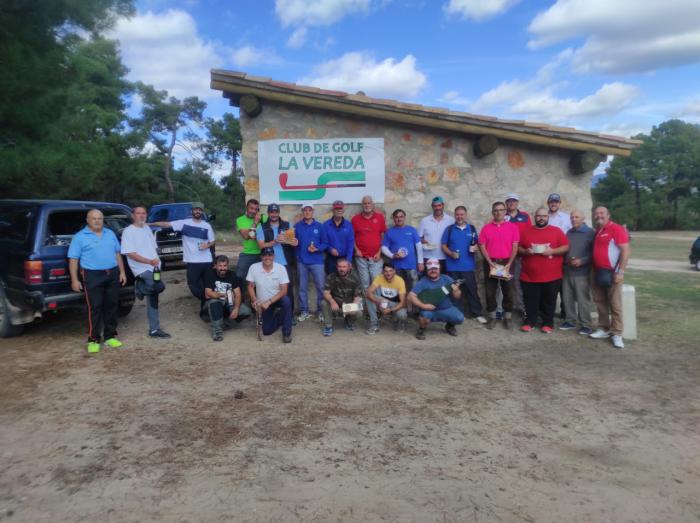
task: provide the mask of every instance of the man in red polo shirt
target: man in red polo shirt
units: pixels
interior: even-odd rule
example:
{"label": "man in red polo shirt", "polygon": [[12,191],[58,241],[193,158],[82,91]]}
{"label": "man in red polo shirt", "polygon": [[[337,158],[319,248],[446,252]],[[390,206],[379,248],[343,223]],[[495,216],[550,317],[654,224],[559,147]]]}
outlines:
{"label": "man in red polo shirt", "polygon": [[[594,339],[606,339],[612,336],[612,342],[615,348],[621,349],[625,347],[622,336],[623,330],[622,291],[625,270],[631,253],[629,242],[629,236],[625,228],[611,220],[609,210],[604,207],[596,207],[593,213],[593,220],[597,231],[593,246],[593,265],[595,272],[592,284],[592,296],[598,311],[598,329],[589,336]],[[609,276],[612,271],[611,281],[606,282],[604,277],[606,270]]]}
{"label": "man in red polo shirt", "polygon": [[522,259],[521,282],[527,319],[520,329],[524,332],[531,332],[535,326],[539,312],[542,318],[542,333],[550,334],[553,330],[557,294],[563,275],[563,266],[564,254],[569,250],[569,243],[567,238],[560,228],[548,224],[549,216],[547,208],[541,207],[535,211],[535,225],[525,230],[521,239],[518,249]]}
{"label": "man in red polo shirt", "polygon": [[[381,246],[383,235],[387,228],[384,215],[375,211],[372,197],[368,195],[362,198],[362,212],[351,219],[355,237],[355,261],[363,290],[367,290],[374,279],[382,273],[383,262],[381,256]],[[370,314],[370,326],[367,330],[366,334],[373,334],[379,331],[376,310],[372,306],[371,302],[366,302],[367,309]]]}
{"label": "man in red polo shirt", "polygon": [[511,268],[517,255],[520,238],[518,227],[513,223],[505,220],[506,208],[504,201],[497,201],[492,206],[493,221],[483,227],[479,236],[479,248],[484,260],[484,269],[487,309],[489,317],[486,327],[491,330],[496,326],[497,292],[500,286],[503,296],[502,306],[504,310],[504,326],[509,330],[512,326],[512,316],[514,293],[514,283],[512,278],[507,280],[490,277],[489,272],[498,265],[504,266],[507,272],[511,274]]}

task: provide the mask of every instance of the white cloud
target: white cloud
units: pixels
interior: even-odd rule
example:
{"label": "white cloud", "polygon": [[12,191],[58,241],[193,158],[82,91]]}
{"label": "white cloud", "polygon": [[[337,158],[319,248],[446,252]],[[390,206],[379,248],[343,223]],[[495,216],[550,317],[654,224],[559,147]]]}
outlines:
{"label": "white cloud", "polygon": [[443,9],[447,14],[458,15],[465,19],[472,19],[476,21],[480,21],[503,13],[518,2],[520,0],[450,0],[448,4],[444,5]]}
{"label": "white cloud", "polygon": [[231,54],[231,58],[234,65],[241,68],[245,68],[254,64],[273,64],[279,62],[279,59],[272,50],[257,48],[250,45],[244,45],[233,50]]}
{"label": "white cloud", "polygon": [[458,91],[451,90],[444,93],[437,101],[450,105],[463,106],[469,106],[473,104],[473,101],[462,97]]}
{"label": "white cloud", "polygon": [[370,0],[275,0],[275,11],[283,26],[321,26],[330,25],[338,21],[347,15],[358,12],[368,12],[370,5]]}
{"label": "white cloud", "polygon": [[291,48],[295,49],[299,48],[303,46],[306,40],[308,33],[308,29],[305,27],[298,27],[292,34],[287,41],[287,46]]}
{"label": "white cloud", "polygon": [[350,52],[337,59],[328,61],[316,66],[310,75],[299,80],[299,84],[312,85],[327,89],[347,91],[353,93],[360,90],[371,96],[405,99],[415,97],[427,83],[425,75],[416,68],[416,60],[412,55],[408,55],[398,62],[393,58],[388,58],[378,63],[369,53],[356,52]]}
{"label": "white cloud", "polygon": [[210,77],[209,70],[221,66],[224,61],[217,50],[215,44],[200,37],[194,19],[187,13],[181,10],[170,10],[158,14],[151,12],[142,13],[129,19],[120,19],[108,36],[119,40],[123,61],[130,70],[129,77],[168,91],[169,95],[181,98],[195,95],[203,99],[220,96],[209,88]]}
{"label": "white cloud", "polygon": [[535,17],[527,28],[535,37],[527,44],[534,49],[571,39],[586,38],[585,43],[575,51],[572,64],[576,71],[584,73],[595,71],[609,73],[621,73],[651,71],[660,68],[677,66],[700,61],[700,0],[667,0],[663,2],[628,0],[557,0],[555,4]]}
{"label": "white cloud", "polygon": [[624,137],[626,138],[630,138],[641,133],[649,134],[651,130],[651,125],[647,125],[637,122],[625,122],[621,123],[612,123],[606,124],[598,131],[602,133]]}

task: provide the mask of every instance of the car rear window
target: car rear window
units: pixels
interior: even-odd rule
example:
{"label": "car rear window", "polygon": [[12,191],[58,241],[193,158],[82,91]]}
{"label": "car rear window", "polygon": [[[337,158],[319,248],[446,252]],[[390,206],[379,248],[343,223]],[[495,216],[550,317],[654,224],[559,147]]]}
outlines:
{"label": "car rear window", "polygon": [[[87,211],[83,209],[75,209],[71,210],[57,210],[50,213],[48,220],[46,242],[49,245],[69,245],[73,235],[86,226],[86,219]],[[104,216],[104,225],[112,230],[119,236],[125,227],[130,224],[130,218],[124,211],[112,209],[102,209]]]}
{"label": "car rear window", "polygon": [[174,221],[189,218],[191,215],[191,207],[187,205],[177,205],[179,206],[155,208],[150,211],[148,222],[167,221]]}
{"label": "car rear window", "polygon": [[25,242],[28,238],[34,210],[33,206],[22,205],[16,206],[0,206],[0,239],[16,241],[21,242]]}

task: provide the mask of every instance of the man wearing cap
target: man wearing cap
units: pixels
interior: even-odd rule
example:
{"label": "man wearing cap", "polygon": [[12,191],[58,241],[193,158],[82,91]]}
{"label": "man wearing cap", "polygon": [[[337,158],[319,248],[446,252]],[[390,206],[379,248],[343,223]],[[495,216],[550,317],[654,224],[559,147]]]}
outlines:
{"label": "man wearing cap", "polygon": [[[507,211],[505,221],[515,223],[518,227],[521,238],[525,231],[532,225],[531,217],[527,212],[519,209],[519,197],[517,193],[511,193],[506,196],[505,200]],[[514,309],[522,314],[523,318],[525,315],[525,310],[523,298],[523,294],[520,282],[521,266],[521,256],[517,256],[513,263],[514,289]]]}
{"label": "man wearing cap", "polygon": [[548,196],[547,202],[549,218],[549,225],[551,225],[560,228],[565,235],[571,227],[570,214],[560,210],[561,200],[561,196],[557,193],[553,193]]}
{"label": "man wearing cap", "polygon": [[445,269],[445,254],[441,248],[443,234],[446,229],[454,223],[454,219],[450,216],[444,213],[444,200],[442,196],[437,196],[432,199],[431,205],[432,209],[432,214],[425,217],[420,221],[418,232],[423,244],[423,254],[426,259],[433,258],[439,260],[443,273]]}
{"label": "man wearing cap", "polygon": [[448,275],[454,279],[463,280],[462,289],[467,298],[467,305],[464,309],[465,313],[468,311],[481,324],[488,323],[482,315],[482,306],[479,296],[475,273],[476,268],[475,253],[478,249],[478,235],[475,227],[467,221],[467,210],[465,206],[457,206],[454,212],[455,222],[446,229],[441,240],[441,245],[446,257],[445,263]]}
{"label": "man wearing cap", "polygon": [[[367,291],[372,281],[382,272],[381,245],[383,236],[386,231],[386,223],[384,215],[376,211],[372,197],[367,195],[362,198],[362,212],[352,217],[352,223],[355,236],[355,261],[363,289]],[[376,328],[376,324],[369,327]]]}
{"label": "man wearing cap", "polygon": [[[323,292],[324,300],[322,304],[324,321],[323,336],[330,336],[333,332],[333,319],[334,315],[342,312],[343,305],[350,304],[361,304],[363,291],[360,281],[353,272],[350,262],[346,259],[341,258],[337,262],[336,271],[327,275]],[[361,313],[361,309],[357,312],[343,313],[346,330],[353,331],[355,328],[354,324],[357,318]]]}
{"label": "man wearing cap", "polygon": [[426,275],[419,280],[408,296],[409,300],[419,311],[418,326],[416,338],[423,341],[426,337],[426,329],[431,322],[446,322],[445,331],[452,336],[458,336],[455,325],[463,323],[464,315],[454,304],[452,300],[461,300],[461,292],[458,286],[451,277],[440,274],[440,261],[434,258],[426,260]]}
{"label": "man wearing cap", "polygon": [[352,223],[345,219],[343,215],[344,211],[344,203],[340,200],[335,200],[332,205],[332,210],[333,216],[323,223],[323,232],[325,236],[327,246],[325,262],[325,271],[327,275],[335,272],[337,266],[337,262],[340,258],[344,258],[351,263],[354,252],[354,244],[355,238]]}
{"label": "man wearing cap", "polygon": [[274,261],[279,264],[285,267],[289,278],[288,291],[288,295],[293,304],[294,302],[293,287],[293,276],[296,263],[296,255],[294,250],[298,243],[297,237],[289,238],[287,232],[291,227],[289,223],[281,219],[279,204],[274,203],[270,203],[267,208],[268,214],[268,219],[264,222],[258,225],[256,231],[256,237],[258,245],[261,250],[265,248],[272,248],[274,252]]}
{"label": "man wearing cap", "polygon": [[418,280],[418,275],[424,271],[423,250],[421,239],[416,229],[410,225],[406,225],[406,212],[402,209],[396,209],[392,214],[394,226],[387,230],[382,241],[381,251],[386,257],[391,259],[397,274],[404,280],[408,293]]}
{"label": "man wearing cap", "polygon": [[205,280],[205,290],[207,310],[210,318],[210,323],[213,341],[218,342],[223,340],[223,330],[229,327],[232,320],[238,322],[252,315],[251,309],[246,305],[242,303],[242,293],[241,289],[243,282],[237,275],[229,270],[229,258],[224,255],[218,255],[215,260],[215,264],[207,273]]}
{"label": "man wearing cap", "polygon": [[299,289],[300,313],[297,319],[300,322],[310,318],[308,299],[309,274],[313,280],[316,292],[316,300],[317,304],[316,311],[320,320],[322,320],[323,289],[325,276],[324,271],[324,260],[323,253],[327,248],[322,230],[322,224],[314,219],[314,208],[312,204],[308,203],[302,205],[302,219],[294,225],[295,235],[298,240],[298,244],[296,248],[297,262],[299,277]]}
{"label": "man wearing cap", "polygon": [[518,246],[519,252],[523,257],[521,277],[527,314],[525,322],[520,329],[524,332],[531,332],[535,327],[539,313],[542,319],[541,331],[546,334],[551,334],[553,330],[557,291],[561,285],[563,261],[564,255],[569,250],[569,243],[565,235],[559,228],[549,225],[547,209],[540,207],[535,211],[535,224],[525,231]]}
{"label": "man wearing cap", "polygon": [[[486,325],[487,329],[494,329],[496,321],[497,292],[500,287],[503,296],[504,326],[508,329],[512,328],[512,316],[514,287],[511,269],[517,255],[520,238],[518,227],[513,223],[505,221],[506,207],[504,202],[499,201],[492,203],[492,210],[493,220],[484,226],[479,237],[479,248],[484,260],[484,270],[487,310],[489,317]],[[495,270],[502,265],[511,276],[508,280],[490,274],[491,268]]]}
{"label": "man wearing cap", "polygon": [[243,239],[243,250],[238,259],[236,275],[243,280],[246,276],[249,268],[252,264],[260,261],[260,249],[257,239],[257,226],[266,219],[260,214],[260,206],[258,200],[254,199],[250,199],[246,204],[246,210],[244,215],[239,216],[236,220],[236,228]]}
{"label": "man wearing cap", "polygon": [[246,277],[249,296],[253,305],[260,313],[262,321],[262,334],[267,335],[273,334],[281,325],[283,342],[289,344],[292,340],[292,303],[287,294],[287,287],[289,280],[285,267],[273,261],[275,254],[273,248],[267,247],[261,250],[262,261],[251,265]]}
{"label": "man wearing cap", "polygon": [[210,248],[215,244],[215,238],[212,226],[203,219],[204,205],[199,202],[192,203],[191,218],[166,222],[155,222],[151,224],[158,227],[171,228],[175,231],[181,231],[183,247],[183,260],[186,264],[187,284],[193,296],[201,301],[200,315],[206,314],[204,310],[205,297],[204,290],[204,283],[205,275],[212,266],[213,258]]}

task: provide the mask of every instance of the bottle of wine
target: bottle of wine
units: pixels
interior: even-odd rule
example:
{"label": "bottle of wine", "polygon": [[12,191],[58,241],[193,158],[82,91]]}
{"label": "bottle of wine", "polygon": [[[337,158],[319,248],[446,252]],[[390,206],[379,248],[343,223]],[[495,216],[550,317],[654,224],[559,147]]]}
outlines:
{"label": "bottle of wine", "polygon": [[156,282],[161,281],[161,271],[159,266],[156,266],[153,271],[153,281]]}

